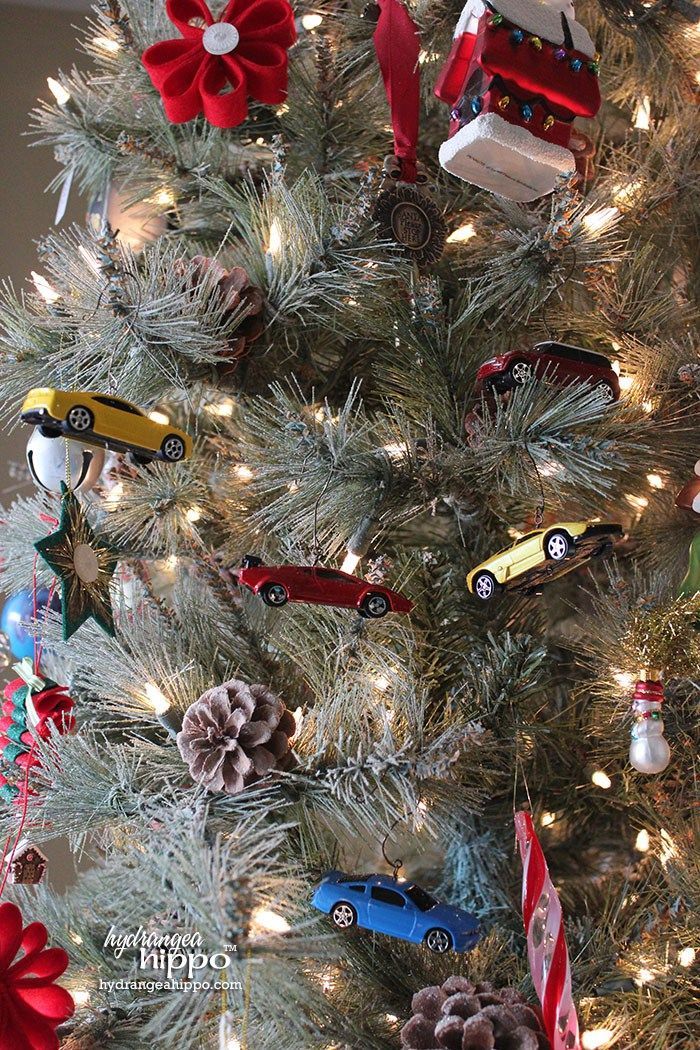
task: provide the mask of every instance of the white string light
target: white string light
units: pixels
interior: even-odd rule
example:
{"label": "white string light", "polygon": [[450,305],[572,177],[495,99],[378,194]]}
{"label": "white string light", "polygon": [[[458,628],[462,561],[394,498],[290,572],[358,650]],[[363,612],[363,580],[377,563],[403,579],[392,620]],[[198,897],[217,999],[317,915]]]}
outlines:
{"label": "white string light", "polygon": [[71,97],[70,92],[58,81],[52,77],[47,77],[47,84],[55,99],[58,105],[62,107],[67,104]]}
{"label": "white string light", "polygon": [[102,35],[98,35],[93,39],[93,44],[100,49],[111,54],[116,54],[120,49],[120,44],[118,40],[113,37]]}
{"label": "white string light", "polygon": [[148,417],[153,421],[160,424],[166,425],[170,422],[169,418],[166,414],[158,410],[154,410],[148,413]]}
{"label": "white string light", "polygon": [[581,1045],[584,1050],[599,1050],[608,1046],[613,1037],[613,1033],[610,1029],[604,1028],[585,1030],[581,1037]]}
{"label": "white string light", "polygon": [[302,16],[301,23],[304,29],[308,31],[312,31],[318,28],[323,23],[323,16],[316,13],[310,13]]}
{"label": "white string light", "polygon": [[605,790],[610,789],[612,782],[606,773],[601,770],[597,770],[592,773],[591,779],[593,784]]}
{"label": "white string light", "polygon": [[647,852],[650,847],[650,839],[649,832],[645,829],[641,829],[637,835],[635,843],[635,849],[640,852]]}
{"label": "white string light", "polygon": [[651,101],[649,96],[646,96],[640,100],[635,111],[633,121],[633,126],[639,130],[649,130],[651,125]]}
{"label": "white string light", "polygon": [[679,951],[678,956],[678,961],[681,966],[686,968],[691,966],[695,962],[696,956],[696,950],[692,947],[686,947]]}
{"label": "white string light", "polygon": [[470,222],[454,230],[447,238],[447,243],[464,243],[476,236],[476,230],[473,224]]}
{"label": "white string light", "polygon": [[352,575],[354,572],[360,560],[360,555],[348,551],[344,560],[341,566],[341,571]]}
{"label": "white string light", "polygon": [[35,271],[31,271],[31,277],[35,288],[37,292],[44,300],[49,305],[55,303],[61,296],[53,287],[43,275]]}
{"label": "white string light", "polygon": [[268,908],[260,907],[255,910],[251,916],[251,931],[255,933],[267,932],[282,933],[287,932],[292,928],[284,917]]}

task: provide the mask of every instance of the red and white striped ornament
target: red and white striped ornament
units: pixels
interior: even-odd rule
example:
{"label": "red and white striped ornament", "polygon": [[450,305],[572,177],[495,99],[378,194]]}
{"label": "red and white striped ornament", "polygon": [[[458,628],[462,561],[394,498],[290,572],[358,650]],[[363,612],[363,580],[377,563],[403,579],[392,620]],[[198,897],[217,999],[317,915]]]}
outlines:
{"label": "red and white striped ornament", "polygon": [[523,865],[522,906],[531,977],[542,1006],[543,1024],[553,1050],[580,1050],[579,1025],[572,996],[570,965],[564,931],[562,910],[558,895],[551,880],[546,861],[529,812],[521,811],[514,815],[516,835]]}

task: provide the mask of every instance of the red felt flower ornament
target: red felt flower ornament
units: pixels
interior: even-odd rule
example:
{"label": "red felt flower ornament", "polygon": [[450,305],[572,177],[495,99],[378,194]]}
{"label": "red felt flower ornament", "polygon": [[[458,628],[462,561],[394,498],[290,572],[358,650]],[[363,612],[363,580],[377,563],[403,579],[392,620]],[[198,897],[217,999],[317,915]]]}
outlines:
{"label": "red felt flower ornament", "polygon": [[167,117],[173,123],[184,123],[202,113],[211,124],[223,128],[238,126],[245,118],[248,110],[247,101],[249,96],[266,104],[279,104],[285,99],[287,91],[287,50],[296,40],[293,10],[287,0],[230,0],[219,20],[215,21],[205,0],[167,0],[166,9],[169,18],[179,30],[183,37],[154,43],[142,54],[142,61],[154,85],[161,95]]}
{"label": "red felt flower ornament", "polygon": [[[57,1050],[59,1043],[55,1028],[74,1013],[74,1002],[69,992],[53,982],[67,969],[69,961],[67,953],[61,948],[46,948],[47,930],[41,922],[34,922],[24,927],[22,913],[16,905],[10,902],[0,904],[0,1050]],[[14,961],[21,948],[24,954]]]}

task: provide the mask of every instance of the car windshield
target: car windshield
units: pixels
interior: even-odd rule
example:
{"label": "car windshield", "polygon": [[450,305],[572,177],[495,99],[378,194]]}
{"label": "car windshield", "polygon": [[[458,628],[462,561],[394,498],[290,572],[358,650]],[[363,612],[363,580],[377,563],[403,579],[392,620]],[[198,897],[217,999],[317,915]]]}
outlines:
{"label": "car windshield", "polygon": [[438,903],[433,897],[420,887],[414,884],[409,887],[404,887],[403,891],[408,898],[423,912],[428,911]]}
{"label": "car windshield", "polygon": [[522,543],[526,541],[539,534],[539,530],[535,530],[520,537],[521,538],[516,539],[512,546],[517,546]]}

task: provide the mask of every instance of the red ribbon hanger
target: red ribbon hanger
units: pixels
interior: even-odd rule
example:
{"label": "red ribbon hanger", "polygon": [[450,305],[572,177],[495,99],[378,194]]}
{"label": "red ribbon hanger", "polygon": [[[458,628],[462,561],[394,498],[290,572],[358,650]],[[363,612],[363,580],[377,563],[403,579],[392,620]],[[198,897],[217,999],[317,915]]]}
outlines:
{"label": "red ribbon hanger", "polygon": [[377,0],[380,11],[378,22],[373,38],[378,61],[383,77],[387,99],[389,103],[394,137],[394,152],[401,162],[400,182],[416,183],[417,178],[416,154],[419,128],[420,74],[419,62],[420,44],[419,30],[403,3],[398,0]]}

